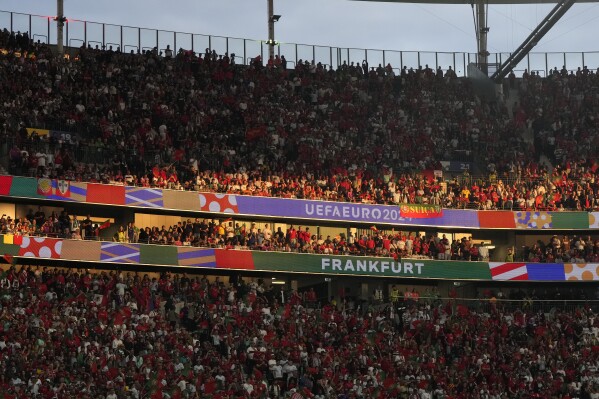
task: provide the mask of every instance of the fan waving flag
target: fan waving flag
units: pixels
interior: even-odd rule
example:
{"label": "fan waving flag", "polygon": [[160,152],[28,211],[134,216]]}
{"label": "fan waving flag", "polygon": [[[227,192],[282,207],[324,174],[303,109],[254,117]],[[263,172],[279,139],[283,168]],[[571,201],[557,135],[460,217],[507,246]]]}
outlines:
{"label": "fan waving flag", "polygon": [[101,230],[105,229],[110,227],[111,223],[110,224],[110,219],[107,220],[97,227]]}

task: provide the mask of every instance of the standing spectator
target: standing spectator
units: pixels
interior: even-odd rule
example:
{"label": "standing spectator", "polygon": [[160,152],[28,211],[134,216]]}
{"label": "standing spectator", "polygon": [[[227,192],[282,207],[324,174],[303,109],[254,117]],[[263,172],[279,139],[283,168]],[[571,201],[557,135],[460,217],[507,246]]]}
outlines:
{"label": "standing spectator", "polygon": [[93,223],[91,219],[91,215],[88,214],[86,219],[83,220],[81,224],[82,232],[83,239],[87,239],[88,240],[93,238]]}

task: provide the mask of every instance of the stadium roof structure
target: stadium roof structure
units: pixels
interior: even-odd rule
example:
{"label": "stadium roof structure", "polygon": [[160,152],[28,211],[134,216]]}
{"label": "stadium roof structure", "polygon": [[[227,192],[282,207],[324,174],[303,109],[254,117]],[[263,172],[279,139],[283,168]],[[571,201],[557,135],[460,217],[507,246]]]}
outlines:
{"label": "stadium roof structure", "polygon": [[496,4],[557,4],[516,50],[512,53],[510,57],[500,65],[493,65],[496,69],[490,77],[496,82],[500,82],[538,43],[542,38],[576,2],[598,2],[599,0],[479,0],[475,1],[445,0],[355,0],[353,1],[372,2],[405,3],[452,4],[472,5],[473,9],[478,55],[478,68],[488,75],[489,71],[487,43],[487,37],[489,30],[488,23],[488,6]]}

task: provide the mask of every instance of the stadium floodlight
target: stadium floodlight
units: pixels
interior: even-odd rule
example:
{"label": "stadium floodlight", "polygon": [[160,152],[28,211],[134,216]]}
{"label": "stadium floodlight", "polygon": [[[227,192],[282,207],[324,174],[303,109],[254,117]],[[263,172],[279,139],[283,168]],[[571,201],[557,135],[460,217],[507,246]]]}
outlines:
{"label": "stadium floodlight", "polygon": [[267,8],[268,15],[267,13],[268,29],[268,39],[267,43],[269,46],[268,51],[269,49],[269,59],[273,59],[275,54],[274,48],[276,44],[275,37],[275,23],[279,21],[282,15],[274,14],[274,0],[267,0],[268,10]]}
{"label": "stadium floodlight", "polygon": [[64,25],[67,20],[64,15],[64,0],[57,0],[57,14],[55,20],[57,23],[57,51],[60,55],[64,54],[63,41],[63,37]]}

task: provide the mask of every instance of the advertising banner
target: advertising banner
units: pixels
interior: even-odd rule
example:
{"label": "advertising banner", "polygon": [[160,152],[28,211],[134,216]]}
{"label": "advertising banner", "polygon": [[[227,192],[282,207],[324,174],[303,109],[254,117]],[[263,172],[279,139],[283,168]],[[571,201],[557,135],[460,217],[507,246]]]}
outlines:
{"label": "advertising banner", "polygon": [[439,218],[443,216],[443,209],[439,205],[400,204],[400,213],[403,218]]}
{"label": "advertising banner", "polygon": [[167,265],[187,267],[286,272],[331,275],[355,275],[369,277],[387,277],[456,280],[508,281],[599,281],[599,264],[545,263],[441,261],[429,259],[405,259],[397,260],[381,257],[364,257],[337,255],[322,255],[185,247],[58,239],[42,237],[28,237],[9,235],[2,235],[0,239],[0,256],[7,255],[24,258],[38,258],[75,261],[102,262],[154,265]]}
{"label": "advertising banner", "polygon": [[459,209],[443,209],[437,206],[413,204],[387,205],[355,203],[279,198],[185,191],[100,184],[51,179],[40,179],[15,176],[0,176],[0,195],[14,197],[60,201],[83,202],[93,204],[115,205],[173,211],[199,212],[220,215],[233,215],[254,216],[273,219],[284,218],[293,219],[334,221],[374,225],[383,224],[389,225],[498,229],[547,230],[582,229],[599,229],[599,212],[590,212],[512,211],[486,211]]}
{"label": "advertising banner", "polygon": [[403,259],[397,262],[391,258],[380,258],[345,256],[341,255],[336,256],[283,253],[253,252],[255,270],[266,270],[311,273],[342,274],[387,277],[443,278],[460,279],[471,279],[490,280],[491,276],[487,262],[473,262],[441,261],[413,259]]}
{"label": "advertising banner", "polygon": [[330,220],[354,222],[396,224],[426,226],[469,227],[478,228],[478,216],[476,211],[445,209],[441,213],[426,217],[421,213],[416,217],[406,217],[402,216],[400,208],[393,205],[380,205],[353,203],[346,203],[306,200],[270,198],[260,197],[237,196],[235,201],[240,214],[266,215],[279,217],[296,218],[315,220]]}

